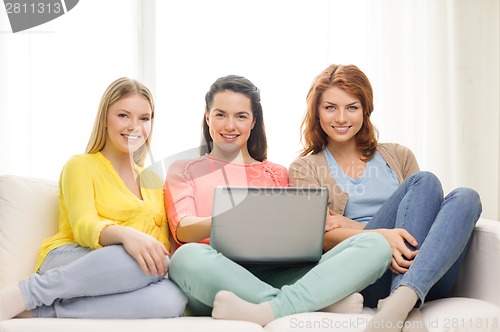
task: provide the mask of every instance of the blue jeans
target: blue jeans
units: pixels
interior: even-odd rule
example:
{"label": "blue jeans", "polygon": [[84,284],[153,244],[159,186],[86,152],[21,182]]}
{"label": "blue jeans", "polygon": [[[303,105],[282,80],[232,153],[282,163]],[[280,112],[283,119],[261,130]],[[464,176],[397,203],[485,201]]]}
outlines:
{"label": "blue jeans", "polygon": [[139,318],[161,318],[176,317],[182,315],[188,300],[181,290],[172,281],[161,276],[156,277],[144,274],[137,263],[125,250],[121,245],[108,246],[95,250],[83,247],[76,244],[68,244],[52,250],[44,261],[38,272],[23,280],[18,283],[28,309],[33,311],[33,317],[88,318],[128,319]]}
{"label": "blue jeans", "polygon": [[407,178],[367,224],[365,229],[391,228],[404,228],[417,240],[418,244],[417,248],[407,247],[420,250],[407,273],[397,275],[388,270],[376,283],[362,291],[366,306],[376,307],[378,300],[386,297],[397,287],[403,285],[409,287],[415,291],[420,299],[422,305],[425,299],[432,300],[449,296],[458,276],[472,232],[482,211],[480,198],[477,192],[468,188],[459,188],[451,192],[444,198],[441,184],[437,177],[428,172],[418,172]]}
{"label": "blue jeans", "polygon": [[231,291],[244,300],[254,303],[269,302],[276,318],[296,313],[318,310],[338,301],[354,292],[358,292],[377,280],[388,268],[391,258],[391,250],[384,237],[376,233],[364,233],[347,239],[324,254],[317,265],[283,266],[270,265],[242,266],[224,256],[208,245],[195,243],[183,244],[172,256],[169,275],[188,295],[190,313],[194,315],[210,315],[216,293],[221,290]]}

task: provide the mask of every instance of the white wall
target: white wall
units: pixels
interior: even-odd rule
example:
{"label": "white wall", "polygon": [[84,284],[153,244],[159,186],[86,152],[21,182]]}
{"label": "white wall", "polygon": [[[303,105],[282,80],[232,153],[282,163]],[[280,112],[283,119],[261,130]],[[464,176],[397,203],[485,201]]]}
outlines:
{"label": "white wall", "polygon": [[[136,23],[137,2],[130,0],[87,0],[79,2],[75,8],[59,18],[29,30],[12,34],[5,11],[0,10],[0,151],[1,158],[0,174],[12,174],[57,179],[62,166],[71,155],[84,152],[88,141],[101,95],[110,82],[121,76],[138,77],[138,59],[139,53]],[[119,15],[114,14],[119,7]]]}
{"label": "white wall", "polygon": [[217,77],[231,73],[246,75],[261,89],[269,143],[269,159],[287,165],[297,156],[300,123],[305,107],[305,97],[311,80],[330,63],[356,64],[370,77],[375,91],[375,109],[373,120],[380,131],[380,141],[400,142],[414,151],[422,169],[433,171],[441,178],[446,193],[459,186],[472,187],[481,193],[483,204],[483,217],[499,219],[499,155],[500,141],[499,126],[500,54],[499,1],[486,0],[437,1],[433,0],[404,1],[392,0],[313,1],[257,0],[244,6],[231,0],[202,1],[190,0],[181,2],[158,2],[156,7],[157,99],[163,119],[158,121],[162,129],[158,130],[155,154],[160,158],[195,148],[199,142],[204,94]]}
{"label": "white wall", "polygon": [[308,87],[314,76],[327,65],[329,24],[328,1],[273,1],[257,0],[244,3],[229,0],[205,1],[157,2],[157,37],[157,101],[159,109],[157,116],[159,127],[155,140],[161,155],[168,155],[197,147],[200,141],[200,131],[204,108],[204,95],[215,79],[226,74],[239,74],[247,77],[260,88],[269,145],[269,159],[287,166],[293,159],[299,148],[299,126],[305,107],[305,97]]}
{"label": "white wall", "polygon": [[375,90],[375,109],[373,120],[380,131],[380,141],[400,142],[414,151],[422,168],[437,173],[447,191],[459,186],[469,186],[479,191],[483,201],[483,217],[500,220],[500,59],[500,3],[496,0],[314,0],[255,0],[248,2],[229,0],[195,0],[173,1],[137,0],[85,0],[59,19],[23,33],[11,34],[5,12],[0,13],[0,174],[14,174],[57,179],[60,169],[70,155],[84,151],[101,94],[110,82],[121,75],[140,79],[153,89],[158,106],[152,160],[159,160],[198,147],[204,95],[215,78],[231,73],[247,76],[261,89],[269,142],[269,160],[288,165],[295,157],[299,148],[299,126],[305,107],[305,97],[312,79],[330,63],[354,63],[367,73]]}

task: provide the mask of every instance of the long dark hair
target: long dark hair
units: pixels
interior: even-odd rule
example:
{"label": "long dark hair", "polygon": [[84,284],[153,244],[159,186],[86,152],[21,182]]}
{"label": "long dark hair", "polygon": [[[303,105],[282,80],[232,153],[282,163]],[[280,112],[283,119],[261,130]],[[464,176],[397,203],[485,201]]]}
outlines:
{"label": "long dark hair", "polygon": [[246,96],[250,99],[252,111],[255,123],[247,143],[247,146],[250,156],[256,160],[261,161],[267,159],[267,139],[264,125],[262,105],[261,104],[260,91],[251,81],[244,77],[235,75],[228,75],[217,79],[211,86],[205,97],[205,112],[203,117],[202,128],[201,154],[210,153],[213,148],[213,140],[210,134],[208,125],[206,122],[206,116],[210,111],[215,95],[220,92],[229,91],[240,93]]}

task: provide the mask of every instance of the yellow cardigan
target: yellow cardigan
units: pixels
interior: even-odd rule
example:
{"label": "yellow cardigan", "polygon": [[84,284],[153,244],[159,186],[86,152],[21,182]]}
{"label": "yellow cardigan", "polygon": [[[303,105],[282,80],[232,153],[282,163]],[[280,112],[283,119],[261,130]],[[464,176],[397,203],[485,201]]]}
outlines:
{"label": "yellow cardigan", "polygon": [[58,233],[51,237],[44,240],[36,263],[36,271],[38,269],[50,251],[65,244],[74,243],[94,249],[100,248],[99,240],[102,229],[110,225],[117,225],[128,226],[144,232],[156,238],[170,250],[169,233],[164,205],[163,182],[159,176],[152,171],[136,168],[140,174],[142,201],[133,194],[127,187],[113,167],[110,161],[99,152],[92,154],[74,155],[65,165],[61,173],[59,184],[59,200],[60,212],[59,216]]}

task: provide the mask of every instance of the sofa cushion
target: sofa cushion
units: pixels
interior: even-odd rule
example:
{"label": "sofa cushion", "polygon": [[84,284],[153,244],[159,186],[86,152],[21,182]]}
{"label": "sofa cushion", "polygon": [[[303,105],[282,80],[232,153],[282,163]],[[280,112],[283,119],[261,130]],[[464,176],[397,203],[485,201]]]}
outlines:
{"label": "sofa cushion", "polygon": [[[0,178],[0,287],[9,282],[20,280],[33,272],[36,257],[43,239],[57,232],[58,206],[56,181],[44,180],[7,175]],[[430,332],[443,331],[499,331],[500,309],[492,303],[499,304],[497,283],[500,277],[500,267],[490,262],[497,262],[500,258],[500,223],[487,220],[480,220],[474,234],[455,295],[477,298],[452,298],[429,302],[424,305],[422,312],[427,322]],[[365,308],[361,315],[334,314],[317,312],[292,315],[275,320],[263,328],[255,324],[244,322],[215,320],[209,317],[186,317],[158,320],[102,320],[80,319],[14,319],[0,322],[0,332],[11,332],[99,331],[177,330],[188,331],[298,331],[362,331],[373,314],[371,309]],[[490,303],[478,299],[492,301]]]}
{"label": "sofa cushion", "polygon": [[[455,297],[432,301],[425,303],[421,310],[427,327],[430,332],[439,332],[443,331],[452,332],[487,332],[500,331],[500,308],[493,304],[477,299]],[[310,332],[331,331],[338,331],[349,332],[364,331],[368,323],[375,313],[374,309],[364,308],[362,314],[335,314],[319,312],[296,314],[278,319],[268,324],[265,328],[266,332],[281,332],[306,331]]]}
{"label": "sofa cushion", "polygon": [[262,327],[253,323],[240,321],[216,320],[209,317],[179,317],[181,318],[161,319],[126,320],[88,319],[66,319],[46,318],[24,319],[14,319],[2,322],[0,325],[1,332],[76,332],[122,332],[155,331],[163,332],[170,331],[201,331],[234,332],[261,332],[265,330]]}
{"label": "sofa cushion", "polygon": [[58,211],[57,182],[16,176],[4,175],[0,177],[0,272],[0,287],[9,282],[20,280],[34,272],[36,257],[43,239],[54,234],[57,230]]}
{"label": "sofa cushion", "polygon": [[364,308],[362,314],[337,314],[321,312],[301,313],[288,316],[277,319],[268,324],[265,328],[266,332],[294,332],[298,331],[317,332],[333,331],[352,332],[362,331],[366,328],[367,322],[373,317],[373,310],[368,308]]}
{"label": "sofa cushion", "polygon": [[422,308],[422,313],[427,323],[427,326],[430,332],[444,331],[457,332],[461,332],[500,331],[500,311],[499,307],[491,303],[477,299],[457,297],[449,298],[426,302]]}

